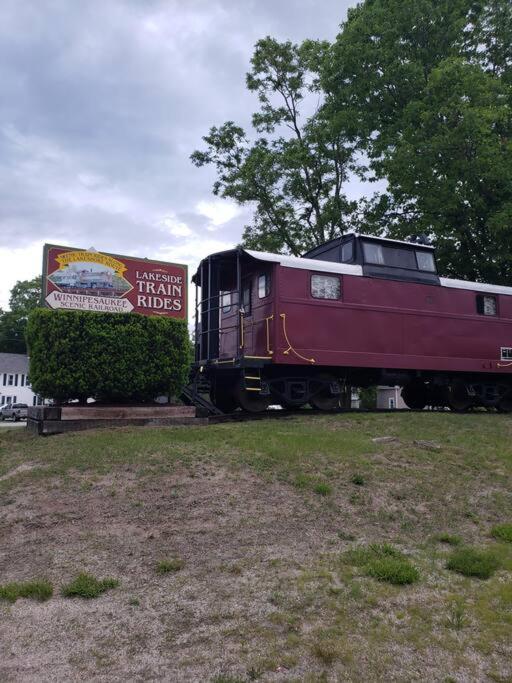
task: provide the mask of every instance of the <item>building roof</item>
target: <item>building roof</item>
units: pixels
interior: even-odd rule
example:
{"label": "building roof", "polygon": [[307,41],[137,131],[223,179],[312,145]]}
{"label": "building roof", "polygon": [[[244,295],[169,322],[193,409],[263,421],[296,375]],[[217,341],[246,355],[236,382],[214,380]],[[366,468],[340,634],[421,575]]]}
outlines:
{"label": "building roof", "polygon": [[0,373],[17,374],[28,374],[29,360],[27,354],[4,353],[0,353]]}

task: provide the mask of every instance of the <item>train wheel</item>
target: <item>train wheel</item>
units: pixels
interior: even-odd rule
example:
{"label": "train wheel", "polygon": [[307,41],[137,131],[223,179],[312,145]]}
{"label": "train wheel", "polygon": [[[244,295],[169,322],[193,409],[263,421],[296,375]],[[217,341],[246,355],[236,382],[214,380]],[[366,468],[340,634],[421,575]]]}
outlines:
{"label": "train wheel", "polygon": [[512,390],[503,396],[500,400],[497,406],[497,410],[501,413],[512,413]]}
{"label": "train wheel", "polygon": [[448,386],[448,392],[447,403],[451,411],[456,412],[466,412],[473,404],[473,399],[468,394],[466,386],[463,382],[455,382]]}
{"label": "train wheel", "polygon": [[235,395],[239,405],[245,411],[253,413],[258,413],[267,410],[270,404],[270,396],[262,396],[259,391],[248,391],[245,387],[244,382],[242,379],[235,390]]}
{"label": "train wheel", "polygon": [[224,383],[215,383],[213,390],[210,393],[210,398],[215,406],[224,413],[228,414],[234,412],[238,405],[232,384]]}
{"label": "train wheel", "polygon": [[426,407],[428,399],[428,389],[425,383],[420,380],[414,380],[403,387],[401,394],[403,400],[408,407],[413,410],[422,410]]}
{"label": "train wheel", "polygon": [[[312,408],[324,411],[334,411],[340,407],[340,395],[332,395],[328,387],[324,387],[310,398],[309,402]],[[320,375],[318,379],[327,383],[336,382],[336,378],[328,375]]]}

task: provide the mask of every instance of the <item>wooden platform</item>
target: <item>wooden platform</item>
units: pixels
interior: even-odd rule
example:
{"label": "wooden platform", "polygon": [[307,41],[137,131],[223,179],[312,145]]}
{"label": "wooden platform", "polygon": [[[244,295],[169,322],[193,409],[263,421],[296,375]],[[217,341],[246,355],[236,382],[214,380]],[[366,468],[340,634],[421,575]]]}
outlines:
{"label": "wooden platform", "polygon": [[86,406],[73,405],[59,406],[44,406],[28,407],[27,429],[32,433],[42,435],[56,434],[65,432],[101,428],[121,427],[130,425],[149,426],[196,425],[208,424],[208,419],[196,416],[196,408],[182,405],[168,406],[147,405],[125,406],[99,406],[93,404]]}

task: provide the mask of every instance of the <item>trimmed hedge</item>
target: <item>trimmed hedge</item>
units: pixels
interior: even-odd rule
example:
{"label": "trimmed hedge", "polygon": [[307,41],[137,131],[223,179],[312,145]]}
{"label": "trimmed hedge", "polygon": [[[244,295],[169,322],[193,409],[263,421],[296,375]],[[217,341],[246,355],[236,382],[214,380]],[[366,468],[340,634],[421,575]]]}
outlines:
{"label": "trimmed hedge", "polygon": [[148,401],[160,394],[178,395],[187,381],[190,359],[189,353],[190,345],[186,322],[172,318],[155,316],[149,317],[133,313],[125,314],[54,310],[39,308],[30,313],[27,328],[27,340],[30,358],[30,380],[34,391],[40,395],[60,401],[72,399],[84,400],[90,397],[105,401]]}

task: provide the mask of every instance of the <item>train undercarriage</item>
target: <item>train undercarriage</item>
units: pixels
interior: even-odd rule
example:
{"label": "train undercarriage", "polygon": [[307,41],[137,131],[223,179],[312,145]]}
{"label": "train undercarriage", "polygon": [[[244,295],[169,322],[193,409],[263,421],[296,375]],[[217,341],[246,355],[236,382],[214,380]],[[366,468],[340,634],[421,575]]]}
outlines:
{"label": "train undercarriage", "polygon": [[377,385],[386,386],[400,386],[402,397],[407,407],[414,410],[433,409],[448,409],[455,412],[464,412],[478,408],[508,413],[512,412],[512,381],[491,375],[472,375],[356,368],[287,366],[257,364],[226,368],[215,363],[194,366],[192,378],[188,393],[190,400],[206,395],[219,413],[229,414],[239,409],[253,413],[263,412],[273,405],[279,405],[286,409],[297,409],[308,406],[318,410],[329,412],[351,407],[352,388],[364,388]]}

